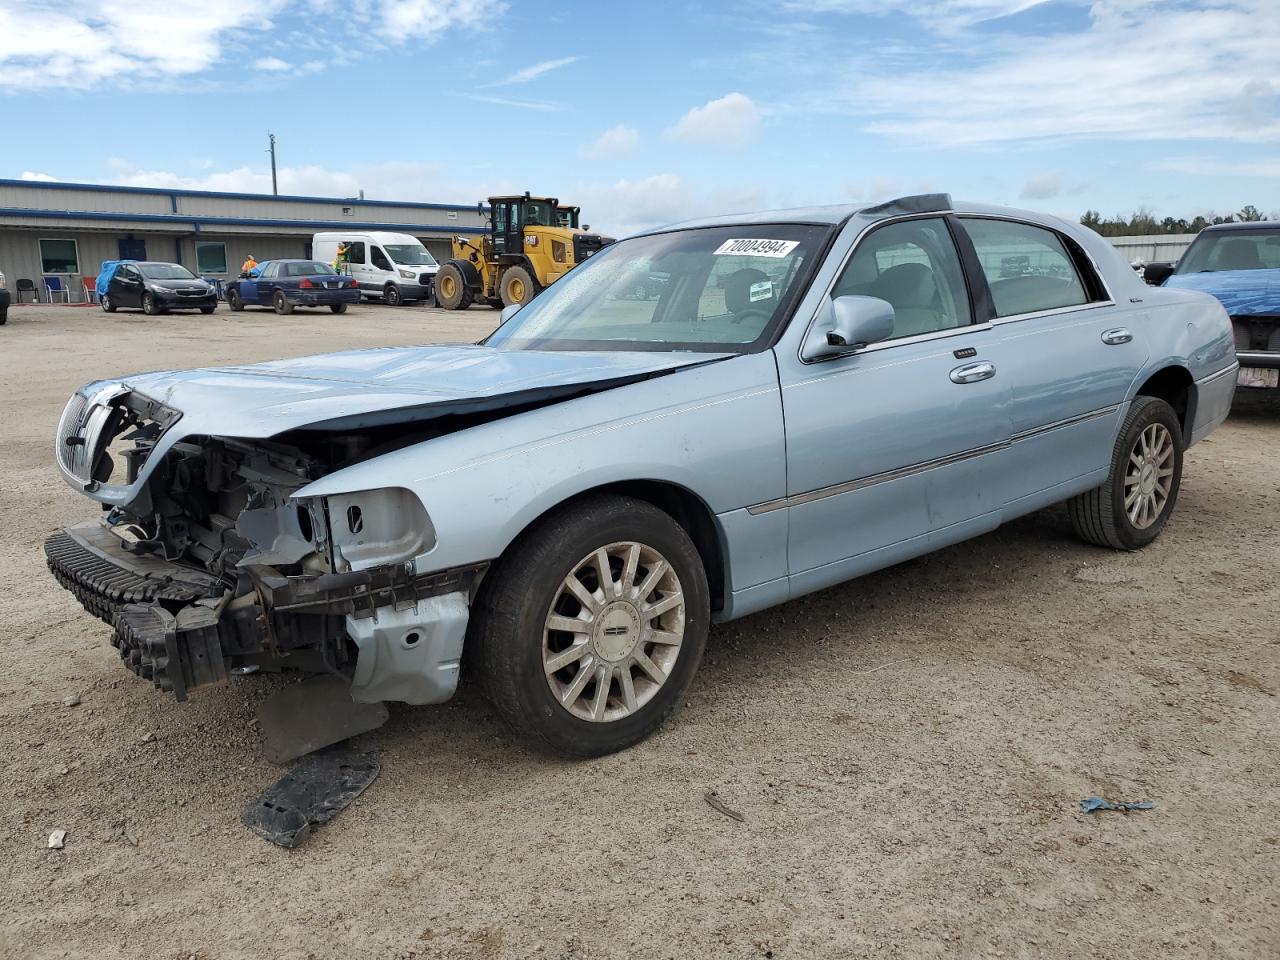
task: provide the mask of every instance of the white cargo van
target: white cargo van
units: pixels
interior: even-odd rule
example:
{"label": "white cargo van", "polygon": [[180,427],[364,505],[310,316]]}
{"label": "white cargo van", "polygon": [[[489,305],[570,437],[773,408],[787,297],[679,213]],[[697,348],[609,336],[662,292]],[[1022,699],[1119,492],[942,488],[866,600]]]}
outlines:
{"label": "white cargo van", "polygon": [[[433,296],[435,275],[439,265],[419,240],[411,235],[376,231],[316,232],[312,242],[312,258],[335,265],[340,271],[348,273],[357,281],[363,296],[377,299],[394,306],[409,301],[429,299]],[[338,259],[339,243],[345,244],[347,254],[345,266]]]}

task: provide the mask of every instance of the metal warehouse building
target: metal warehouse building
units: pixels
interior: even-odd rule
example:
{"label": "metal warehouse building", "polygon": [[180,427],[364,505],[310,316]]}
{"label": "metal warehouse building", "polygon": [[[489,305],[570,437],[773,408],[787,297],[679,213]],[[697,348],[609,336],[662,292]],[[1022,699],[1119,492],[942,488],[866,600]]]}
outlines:
{"label": "metal warehouse building", "polygon": [[437,259],[448,259],[450,235],[483,233],[483,215],[479,206],[211,192],[0,179],[0,267],[16,300],[18,279],[30,279],[44,300],[43,277],[59,277],[72,291],[72,299],[82,298],[81,277],[95,277],[103,260],[143,259],[179,262],[200,276],[225,279],[237,275],[244,257],[251,252],[261,259],[311,256],[311,237],[315,232],[347,229],[393,231],[418,236]]}

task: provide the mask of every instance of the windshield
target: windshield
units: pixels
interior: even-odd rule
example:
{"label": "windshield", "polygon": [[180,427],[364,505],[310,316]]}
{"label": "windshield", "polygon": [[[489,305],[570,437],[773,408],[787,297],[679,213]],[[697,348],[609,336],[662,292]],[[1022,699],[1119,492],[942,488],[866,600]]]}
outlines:
{"label": "windshield", "polygon": [[385,244],[384,249],[395,263],[407,266],[433,266],[438,264],[429,252],[421,244]]}
{"label": "windshield", "polygon": [[139,263],[138,268],[143,276],[149,279],[195,279],[193,274],[183,266],[177,264],[159,263]]}
{"label": "windshield", "polygon": [[1179,262],[1175,274],[1236,270],[1280,269],[1280,226],[1275,229],[1255,229],[1236,231],[1215,231],[1203,233],[1196,239]]}
{"label": "windshield", "polygon": [[804,224],[755,224],[739,226],[691,229],[633,238],[609,246],[547,289],[488,339],[488,344],[509,349],[558,350],[692,350],[742,353],[767,342],[798,296],[809,271],[831,227]]}

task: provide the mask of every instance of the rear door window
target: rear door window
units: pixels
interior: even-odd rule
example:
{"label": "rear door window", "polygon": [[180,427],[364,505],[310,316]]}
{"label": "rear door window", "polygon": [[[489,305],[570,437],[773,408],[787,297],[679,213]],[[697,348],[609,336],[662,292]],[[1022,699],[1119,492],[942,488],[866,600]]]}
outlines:
{"label": "rear door window", "polygon": [[1062,238],[1052,230],[1023,223],[994,219],[962,218],[961,222],[971,239],[991,293],[997,317],[1006,317],[1086,304],[1093,299],[1087,291],[1102,288],[1095,277],[1088,284]]}
{"label": "rear door window", "polygon": [[366,263],[365,254],[365,243],[360,241],[347,241],[347,258],[349,263],[363,264]]}

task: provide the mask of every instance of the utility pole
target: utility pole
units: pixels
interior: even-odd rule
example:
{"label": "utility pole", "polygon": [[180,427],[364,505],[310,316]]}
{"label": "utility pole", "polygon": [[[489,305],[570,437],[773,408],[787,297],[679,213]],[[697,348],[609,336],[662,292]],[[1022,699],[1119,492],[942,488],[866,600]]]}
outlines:
{"label": "utility pole", "polygon": [[276,139],[274,134],[269,132],[269,151],[271,159],[271,169],[272,177],[273,195],[278,195],[276,163]]}

